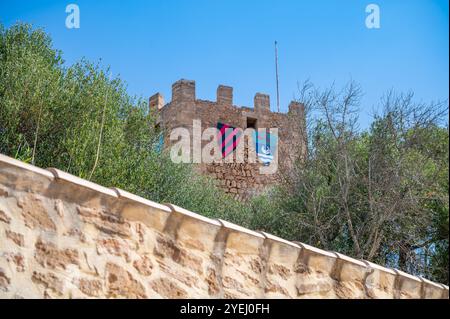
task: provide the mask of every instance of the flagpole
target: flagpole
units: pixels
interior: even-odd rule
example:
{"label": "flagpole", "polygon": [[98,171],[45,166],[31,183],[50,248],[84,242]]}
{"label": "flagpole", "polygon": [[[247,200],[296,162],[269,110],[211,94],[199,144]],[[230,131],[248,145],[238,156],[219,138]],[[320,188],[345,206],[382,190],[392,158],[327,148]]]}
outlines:
{"label": "flagpole", "polygon": [[280,112],[279,99],[279,89],[278,72],[278,60],[277,45],[277,41],[275,41],[275,58],[276,76],[276,82],[277,100],[277,112]]}

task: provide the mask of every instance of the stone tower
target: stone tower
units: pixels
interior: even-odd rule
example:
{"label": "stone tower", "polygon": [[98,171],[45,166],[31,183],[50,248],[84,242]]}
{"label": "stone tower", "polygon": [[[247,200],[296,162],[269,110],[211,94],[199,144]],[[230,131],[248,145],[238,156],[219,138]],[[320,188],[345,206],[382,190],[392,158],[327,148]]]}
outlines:
{"label": "stone tower", "polygon": [[[261,167],[265,165],[259,161],[255,163],[249,161],[247,155],[243,163],[227,162],[228,155],[220,162],[211,163],[195,162],[200,173],[210,176],[217,181],[218,186],[238,200],[245,200],[252,196],[260,193],[279,182],[283,173],[288,171],[297,160],[301,160],[306,155],[306,139],[304,105],[294,101],[290,103],[288,113],[271,112],[269,94],[255,93],[253,108],[233,106],[233,88],[229,86],[219,85],[217,89],[217,97],[215,102],[196,98],[195,81],[181,79],[172,85],[172,97],[170,102],[165,104],[161,94],[157,93],[150,98],[149,103],[150,111],[157,114],[157,125],[164,131],[164,148],[170,147],[174,142],[169,139],[170,132],[176,128],[184,128],[188,130],[194,141],[196,133],[193,129],[194,121],[201,124],[201,129],[216,128],[219,122],[244,130],[251,127],[259,132],[262,128],[269,129],[278,128],[277,141],[277,168],[275,172],[270,174],[261,174]],[[255,150],[254,141],[250,138],[244,136],[238,141],[245,144],[245,153]],[[203,147],[207,142],[201,141]],[[190,147],[196,142],[191,142]],[[190,156],[194,157],[192,151]]]}

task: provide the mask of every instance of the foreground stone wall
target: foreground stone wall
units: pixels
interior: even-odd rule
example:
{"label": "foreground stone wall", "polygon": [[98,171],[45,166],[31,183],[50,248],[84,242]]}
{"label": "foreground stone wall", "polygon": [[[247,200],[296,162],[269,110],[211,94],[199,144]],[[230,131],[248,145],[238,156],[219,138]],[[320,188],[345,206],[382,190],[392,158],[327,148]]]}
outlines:
{"label": "foreground stone wall", "polygon": [[222,220],[210,219],[175,206],[158,204],[118,189],[103,187],[55,169],[41,169],[4,156],[0,154],[0,298],[448,298],[448,287],[395,270],[385,268],[368,262],[356,260],[340,254],[321,250],[302,243],[293,243],[265,233],[255,232]]}

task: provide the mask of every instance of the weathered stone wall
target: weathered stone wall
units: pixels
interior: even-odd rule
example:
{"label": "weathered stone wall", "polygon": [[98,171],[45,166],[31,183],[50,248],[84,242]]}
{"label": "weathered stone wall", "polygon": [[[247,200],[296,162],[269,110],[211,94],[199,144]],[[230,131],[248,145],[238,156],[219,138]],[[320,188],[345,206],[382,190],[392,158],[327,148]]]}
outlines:
{"label": "weathered stone wall", "polygon": [[222,220],[210,219],[175,206],[158,204],[118,189],[103,187],[55,169],[41,169],[4,156],[0,154],[0,298],[264,298],[448,298],[448,287],[397,271],[335,253],[321,250],[302,243],[293,243],[265,233],[255,232]]}
{"label": "weathered stone wall", "polygon": [[[305,155],[306,149],[306,135],[305,128],[304,105],[292,101],[287,114],[270,111],[270,98],[267,94],[256,93],[253,108],[245,107],[240,107],[233,105],[233,88],[226,86],[218,85],[216,102],[201,100],[196,98],[195,82],[188,80],[179,80],[172,85],[172,101],[165,106],[162,97],[158,92],[149,99],[150,110],[158,115],[160,127],[166,131],[165,146],[169,148],[171,144],[168,135],[172,129],[180,127],[188,128],[193,136],[193,120],[200,120],[203,130],[210,127],[216,128],[218,122],[226,123],[243,130],[247,129],[247,118],[256,120],[256,128],[278,128],[278,170],[276,174],[266,175],[259,172],[262,163],[251,163],[247,161],[243,163],[199,164],[197,166],[200,172],[208,175],[218,181],[218,185],[227,193],[231,194],[237,199],[243,200],[261,192],[268,187],[273,185],[279,181],[281,173],[289,169],[295,161]],[[202,146],[209,142],[203,140]],[[247,140],[240,140],[247,144]]]}

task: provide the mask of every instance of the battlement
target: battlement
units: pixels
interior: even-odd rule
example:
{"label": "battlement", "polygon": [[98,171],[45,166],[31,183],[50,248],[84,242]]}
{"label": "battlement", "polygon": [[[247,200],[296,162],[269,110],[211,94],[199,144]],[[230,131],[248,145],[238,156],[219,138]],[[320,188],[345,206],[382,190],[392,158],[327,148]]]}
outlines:
{"label": "battlement", "polygon": [[[161,93],[157,93],[150,97],[149,106],[151,110],[160,110],[175,104],[192,104],[198,101],[196,97],[196,82],[192,80],[181,79],[172,84],[172,98],[169,104],[164,105],[164,99]],[[224,85],[217,85],[216,101],[205,101],[220,106],[231,106],[245,111],[252,110],[255,112],[271,112],[270,107],[270,95],[263,93],[256,93],[254,97],[253,108],[242,106],[237,106],[233,104],[233,87]],[[289,105],[289,113],[297,115],[303,115],[303,104],[296,101],[292,101]]]}

